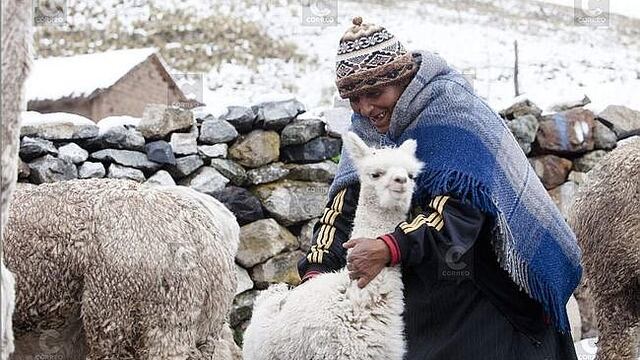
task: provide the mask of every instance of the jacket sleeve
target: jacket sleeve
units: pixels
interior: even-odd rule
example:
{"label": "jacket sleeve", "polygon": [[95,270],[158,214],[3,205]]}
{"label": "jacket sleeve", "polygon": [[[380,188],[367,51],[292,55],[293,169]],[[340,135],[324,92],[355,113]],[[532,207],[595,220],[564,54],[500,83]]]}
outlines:
{"label": "jacket sleeve", "polygon": [[340,269],[346,265],[346,249],[341,245],[348,240],[353,228],[353,221],[358,200],[360,187],[359,184],[353,184],[338,192],[334,197],[330,199],[323,211],[322,216],[315,226],[313,232],[311,247],[308,253],[298,263],[298,272],[303,282],[320,273],[335,271]]}
{"label": "jacket sleeve", "polygon": [[446,195],[440,195],[431,199],[426,209],[411,220],[400,223],[393,232],[379,237],[389,248],[391,255],[390,265],[402,264],[410,266],[419,264],[426,260],[437,258],[447,261],[451,257],[463,256],[474,244],[479,235],[485,220],[486,216],[483,212],[467,203]]}

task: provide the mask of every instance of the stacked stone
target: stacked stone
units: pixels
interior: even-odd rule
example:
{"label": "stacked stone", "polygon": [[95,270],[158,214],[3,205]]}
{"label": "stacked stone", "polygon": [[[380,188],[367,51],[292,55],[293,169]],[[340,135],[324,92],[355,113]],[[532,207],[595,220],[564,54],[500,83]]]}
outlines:
{"label": "stacked stone", "polygon": [[[328,189],[337,169],[336,161],[341,149],[340,134],[351,115],[348,109],[336,108],[321,113],[319,117],[310,116],[300,102],[293,100],[261,103],[250,107],[231,106],[223,116],[157,105],[148,105],[138,125],[120,125],[101,131],[96,125],[58,124],[42,124],[22,126],[19,177],[22,182],[40,183],[95,177],[122,178],[155,184],[188,186],[219,199],[235,214],[241,226],[241,239],[236,259],[239,284],[230,319],[232,325],[240,335],[250,319],[253,302],[259,292],[273,283],[285,282],[295,286],[299,281],[296,263],[310,247],[313,228],[325,205]],[[532,102],[523,100],[500,112],[547,190],[565,216],[578,187],[593,166],[622,140],[640,129],[640,112],[620,106],[609,106],[597,116],[583,107],[587,101],[567,103],[554,109],[555,113],[545,114]]]}
{"label": "stacked stone", "polygon": [[606,153],[616,147],[619,141],[637,132],[640,127],[640,112],[621,106],[612,105],[597,115],[583,107],[589,101],[586,97],[584,102],[568,103],[556,108],[557,112],[544,115],[538,107],[528,100],[522,100],[500,112],[523,150],[527,155],[533,168],[561,212],[566,217],[578,187],[584,180],[586,175]]}
{"label": "stacked stone", "polygon": [[258,292],[272,283],[284,282],[294,285],[299,284],[296,263],[310,247],[312,229],[325,205],[328,188],[337,170],[336,160],[342,146],[338,134],[327,134],[323,120],[304,114],[305,108],[298,100],[267,102],[248,107],[230,106],[224,115],[217,117],[201,111],[192,111],[155,104],[147,106],[137,126],[119,125],[101,130],[95,125],[76,125],[71,122],[26,126],[22,128],[19,181],[38,184],[80,178],[118,178],[163,185],[184,185],[219,199],[235,214],[241,226],[241,239],[236,260],[239,284],[230,323],[241,332],[247,326],[253,301]]}

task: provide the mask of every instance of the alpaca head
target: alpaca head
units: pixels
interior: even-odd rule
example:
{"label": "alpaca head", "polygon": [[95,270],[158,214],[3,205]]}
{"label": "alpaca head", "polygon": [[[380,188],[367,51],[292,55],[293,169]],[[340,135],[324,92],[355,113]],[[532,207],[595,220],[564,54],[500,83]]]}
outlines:
{"label": "alpaca head", "polygon": [[397,148],[389,148],[375,149],[368,146],[354,133],[350,132],[343,136],[343,142],[358,172],[361,185],[361,191],[367,191],[367,194],[374,195],[377,199],[377,203],[384,208],[396,208],[409,209],[415,184],[415,180],[423,164],[416,158],[415,153],[417,145],[415,140],[409,139]]}

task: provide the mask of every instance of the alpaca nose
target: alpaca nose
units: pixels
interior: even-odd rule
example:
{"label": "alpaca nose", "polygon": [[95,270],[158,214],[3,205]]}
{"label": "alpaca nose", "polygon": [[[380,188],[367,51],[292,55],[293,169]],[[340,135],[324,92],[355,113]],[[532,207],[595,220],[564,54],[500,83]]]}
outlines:
{"label": "alpaca nose", "polygon": [[397,183],[401,184],[405,184],[407,182],[407,178],[403,176],[395,176],[393,180]]}

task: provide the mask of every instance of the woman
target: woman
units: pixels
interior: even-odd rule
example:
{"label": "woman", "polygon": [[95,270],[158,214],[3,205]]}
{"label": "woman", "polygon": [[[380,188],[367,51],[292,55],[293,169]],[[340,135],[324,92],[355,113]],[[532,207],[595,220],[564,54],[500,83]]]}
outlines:
{"label": "woman", "polygon": [[[407,359],[576,359],[565,306],[581,277],[580,252],[573,234],[549,197],[505,124],[472,90],[464,78],[437,55],[427,52],[407,52],[399,41],[382,27],[365,23],[358,16],[341,40],[337,59],[336,82],[341,98],[349,98],[353,112],[351,129],[371,146],[394,146],[411,137],[418,142],[417,156],[426,164],[418,179],[412,215],[389,234],[382,234],[376,239],[348,239],[359,193],[358,177],[347,154],[343,152],[338,171],[330,190],[328,209],[315,227],[311,251],[297,264],[301,277],[306,282],[319,273],[338,270],[346,265],[352,278],[363,288],[386,266],[401,265],[405,292],[405,333],[408,345]],[[346,248],[353,249],[346,259]]]}

